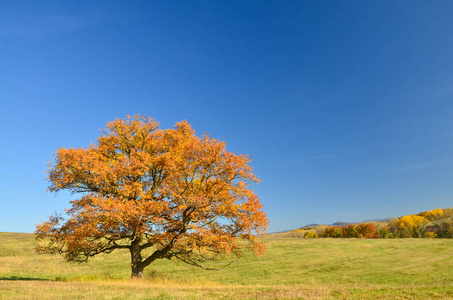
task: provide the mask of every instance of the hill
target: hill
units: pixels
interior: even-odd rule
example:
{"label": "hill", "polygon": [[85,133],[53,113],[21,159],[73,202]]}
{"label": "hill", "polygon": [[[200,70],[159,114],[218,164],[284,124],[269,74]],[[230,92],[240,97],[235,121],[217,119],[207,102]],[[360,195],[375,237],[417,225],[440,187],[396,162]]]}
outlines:
{"label": "hill", "polygon": [[[312,228],[320,226],[346,226],[350,224],[357,224],[375,222],[381,222],[387,220],[385,219],[373,219],[371,220],[367,220],[359,222],[335,222],[331,224],[318,224],[314,223],[302,226],[303,227],[301,227],[297,229]],[[291,231],[292,230],[288,230],[284,232]]]}
{"label": "hill", "polygon": [[397,218],[377,219],[354,223],[344,222],[336,222],[329,225],[309,224],[293,230],[282,232],[280,233],[285,233],[287,237],[300,238],[316,238],[320,237],[329,238],[453,238],[453,208],[446,208],[444,209],[437,209],[421,212],[417,214],[407,215]]}

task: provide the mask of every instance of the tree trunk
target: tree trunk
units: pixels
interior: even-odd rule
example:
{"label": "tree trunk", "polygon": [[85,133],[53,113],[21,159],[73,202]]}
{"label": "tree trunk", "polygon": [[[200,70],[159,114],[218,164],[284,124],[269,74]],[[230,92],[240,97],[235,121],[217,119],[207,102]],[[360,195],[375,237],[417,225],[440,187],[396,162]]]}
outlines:
{"label": "tree trunk", "polygon": [[132,266],[132,269],[131,278],[142,278],[143,274],[143,268],[142,268],[139,266]]}
{"label": "tree trunk", "polygon": [[139,241],[138,239],[133,241],[130,248],[131,258],[131,278],[141,278],[143,275],[143,270],[144,268],[142,264],[142,259],[140,247],[140,239]]}

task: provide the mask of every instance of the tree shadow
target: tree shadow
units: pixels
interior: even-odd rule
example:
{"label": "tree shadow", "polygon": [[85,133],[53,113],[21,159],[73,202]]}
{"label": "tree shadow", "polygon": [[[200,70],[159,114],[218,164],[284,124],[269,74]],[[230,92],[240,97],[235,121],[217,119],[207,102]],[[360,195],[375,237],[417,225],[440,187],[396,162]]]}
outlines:
{"label": "tree shadow", "polygon": [[0,281],[55,281],[50,279],[36,278],[31,277],[13,276],[8,276],[6,277],[0,277]]}

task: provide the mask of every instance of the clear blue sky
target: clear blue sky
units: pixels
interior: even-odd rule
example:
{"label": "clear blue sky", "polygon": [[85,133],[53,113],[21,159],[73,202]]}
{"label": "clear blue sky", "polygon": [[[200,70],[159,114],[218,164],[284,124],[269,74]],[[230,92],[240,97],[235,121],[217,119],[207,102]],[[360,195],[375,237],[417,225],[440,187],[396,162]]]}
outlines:
{"label": "clear blue sky", "polygon": [[254,169],[262,182],[254,187],[270,220],[269,232],[295,228],[314,222],[357,221],[416,213],[427,209],[453,207],[453,2],[449,1],[66,1],[3,1],[0,6],[0,158],[0,231],[33,232],[37,223],[55,211],[62,211],[76,195],[46,193],[45,171],[57,148],[87,146],[96,139],[109,120],[139,113],[154,117],[165,128],[172,127],[178,121],[187,119],[200,136],[203,132],[226,142],[229,150],[252,156]]}

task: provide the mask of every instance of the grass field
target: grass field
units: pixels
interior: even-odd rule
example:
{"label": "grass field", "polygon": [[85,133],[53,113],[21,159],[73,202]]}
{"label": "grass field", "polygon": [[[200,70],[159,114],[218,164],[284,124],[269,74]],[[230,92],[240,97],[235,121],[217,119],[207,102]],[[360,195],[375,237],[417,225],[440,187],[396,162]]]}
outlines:
{"label": "grass field", "polygon": [[[33,234],[0,233],[0,299],[213,299],[402,299],[453,299],[453,239],[447,239],[293,239],[275,235],[268,236],[265,240],[268,250],[266,255],[256,258],[250,255],[235,261],[228,267],[219,271],[207,271],[194,268],[187,265],[166,260],[159,261],[145,269],[145,278],[141,280],[130,280],[129,252],[120,252],[97,258],[87,264],[68,264],[58,256],[38,255],[33,252]],[[218,266],[227,263],[223,260]]]}

